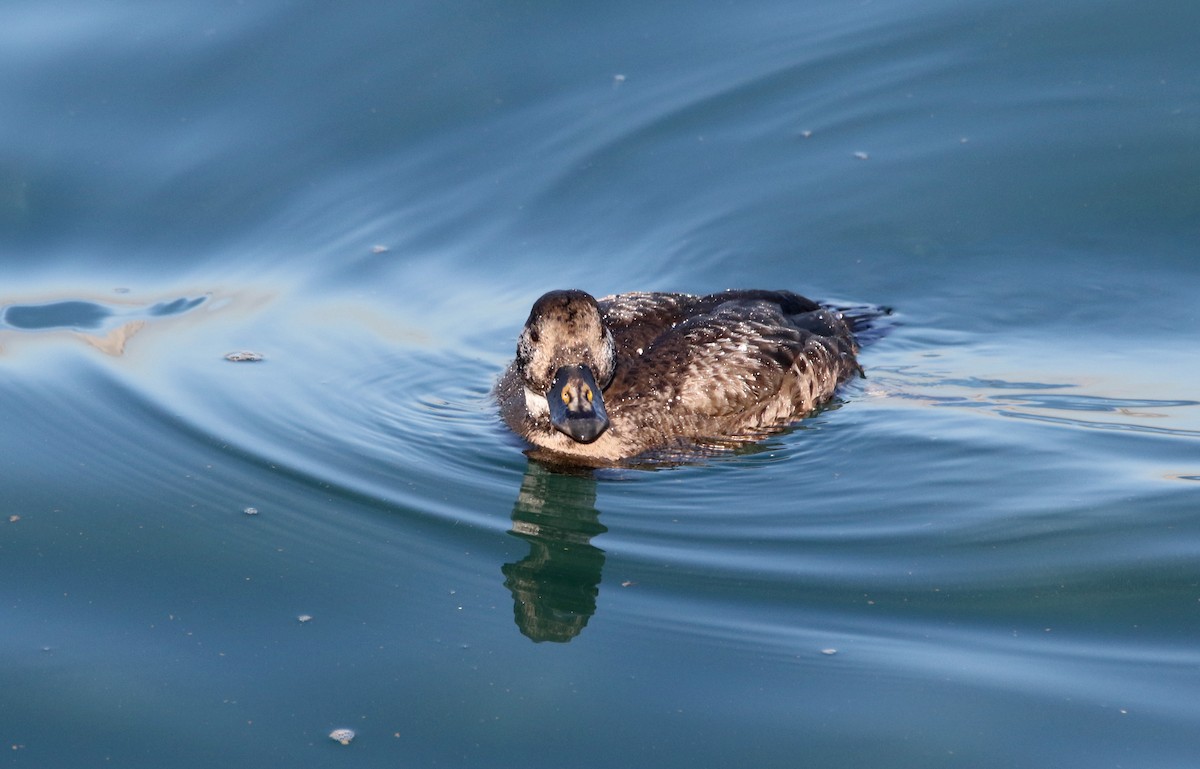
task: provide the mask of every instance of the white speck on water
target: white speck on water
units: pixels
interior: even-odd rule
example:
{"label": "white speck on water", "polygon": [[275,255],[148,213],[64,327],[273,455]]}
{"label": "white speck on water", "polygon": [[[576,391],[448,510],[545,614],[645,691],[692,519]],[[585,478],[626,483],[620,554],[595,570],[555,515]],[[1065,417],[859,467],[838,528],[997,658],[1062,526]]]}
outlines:
{"label": "white speck on water", "polygon": [[811,137],[813,135],[813,131],[809,130],[802,130],[800,133],[801,137],[806,139]]}
{"label": "white speck on water", "polygon": [[854,157],[861,160],[865,160],[869,159],[868,153],[864,151],[857,151],[853,153]]}
{"label": "white speck on water", "polygon": [[378,244],[371,247],[371,253],[376,255],[386,253],[390,250],[387,246]]}
{"label": "white speck on water", "polygon": [[259,513],[258,509],[254,507],[246,507],[243,511],[244,514],[249,516],[258,515]]}
{"label": "white speck on water", "polygon": [[260,353],[246,350],[242,350],[228,353],[224,356],[226,360],[233,362],[261,362],[265,357]]}
{"label": "white speck on water", "polygon": [[343,745],[349,745],[351,741],[356,737],[355,733],[352,729],[344,728],[340,728],[332,731],[329,735],[330,739],[338,742]]}
{"label": "white speck on water", "polygon": [[825,655],[830,656],[837,654],[837,649],[833,648],[825,648],[821,650],[821,654]]}
{"label": "white speck on water", "polygon": [[312,620],[314,618],[310,615],[306,614],[298,615],[297,620],[301,623],[306,623]]}

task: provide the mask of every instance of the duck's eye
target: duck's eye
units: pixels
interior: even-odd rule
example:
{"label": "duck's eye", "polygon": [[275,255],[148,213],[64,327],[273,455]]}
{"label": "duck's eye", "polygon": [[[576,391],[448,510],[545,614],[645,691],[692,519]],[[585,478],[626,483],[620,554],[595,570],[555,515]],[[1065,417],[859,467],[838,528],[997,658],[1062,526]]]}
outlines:
{"label": "duck's eye", "polygon": [[587,401],[590,402],[593,400],[593,395],[590,387],[584,387],[584,393]]}
{"label": "duck's eye", "polygon": [[564,403],[569,405],[571,398],[569,388],[564,388],[561,394],[561,397]]}

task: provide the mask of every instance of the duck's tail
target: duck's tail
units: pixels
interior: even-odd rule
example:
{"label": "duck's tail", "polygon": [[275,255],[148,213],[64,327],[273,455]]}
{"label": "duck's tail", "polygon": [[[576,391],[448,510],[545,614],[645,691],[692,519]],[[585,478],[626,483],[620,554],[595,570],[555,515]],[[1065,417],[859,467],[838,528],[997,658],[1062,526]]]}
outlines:
{"label": "duck's tail", "polygon": [[891,307],[877,305],[835,302],[827,304],[823,303],[823,306],[838,313],[850,328],[859,346],[864,347],[881,339],[891,332],[901,322]]}

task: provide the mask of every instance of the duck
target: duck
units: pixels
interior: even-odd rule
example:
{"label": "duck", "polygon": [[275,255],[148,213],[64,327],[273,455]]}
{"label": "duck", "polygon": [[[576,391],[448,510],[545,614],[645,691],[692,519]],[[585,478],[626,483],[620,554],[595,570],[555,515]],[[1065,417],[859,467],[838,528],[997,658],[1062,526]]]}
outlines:
{"label": "duck", "polygon": [[804,418],[832,398],[839,385],[862,373],[852,323],[837,310],[787,290],[731,290],[707,295],[661,292],[631,292],[596,298],[583,290],[573,289],[546,292],[534,303],[517,341],[515,356],[493,390],[504,423],[531,446],[530,454],[564,465],[606,466],[706,447],[738,445],[760,439]]}

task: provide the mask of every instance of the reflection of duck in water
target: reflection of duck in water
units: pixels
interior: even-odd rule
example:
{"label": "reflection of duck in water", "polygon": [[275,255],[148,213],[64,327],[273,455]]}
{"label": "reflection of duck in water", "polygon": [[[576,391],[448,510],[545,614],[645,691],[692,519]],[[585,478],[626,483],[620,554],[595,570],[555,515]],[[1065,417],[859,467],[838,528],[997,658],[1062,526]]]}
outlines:
{"label": "reflection of duck in water", "polygon": [[595,507],[596,481],[592,477],[552,472],[531,461],[512,513],[512,535],[528,543],[530,552],[521,560],[503,565],[505,585],[512,593],[516,623],[523,634],[535,641],[568,642],[581,632],[595,612],[605,557],[604,552],[590,543],[591,538],[607,531],[598,519],[599,514]]}
{"label": "reflection of duck in water", "polygon": [[583,291],[571,290],[548,292],[535,303],[519,339],[516,357],[496,387],[503,420],[519,435],[559,460],[591,465],[611,464],[657,449],[701,444],[707,441],[749,440],[803,417],[832,396],[837,385],[860,370],[856,360],[857,346],[849,326],[839,313],[791,292],[746,290],[702,296],[670,293],[628,293],[596,299]]}

